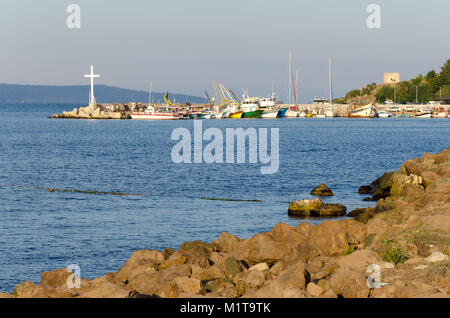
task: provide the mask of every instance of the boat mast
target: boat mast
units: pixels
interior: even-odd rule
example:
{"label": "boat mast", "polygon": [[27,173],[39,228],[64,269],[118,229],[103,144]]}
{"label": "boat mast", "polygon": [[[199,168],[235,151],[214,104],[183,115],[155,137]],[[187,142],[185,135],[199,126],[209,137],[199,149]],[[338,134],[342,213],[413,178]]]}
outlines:
{"label": "boat mast", "polygon": [[291,68],[292,80],[293,94],[295,106],[297,107],[297,99],[295,85],[296,85],[295,83],[294,74],[292,68],[292,62],[291,64]]}
{"label": "boat mast", "polygon": [[289,99],[288,97],[289,101],[289,108],[291,104],[291,74],[292,57],[292,54],[290,49],[289,52]]}
{"label": "boat mast", "polygon": [[331,57],[329,57],[329,97],[330,105],[332,106],[333,97],[332,94],[332,76]]}
{"label": "boat mast", "polygon": [[150,81],[149,96],[149,106],[151,105],[152,95],[152,82]]}
{"label": "boat mast", "polygon": [[[299,92],[298,88],[299,82],[299,73],[297,69],[296,71],[296,93],[298,97],[298,101],[299,99]],[[297,101],[296,99],[296,103],[297,105]]]}

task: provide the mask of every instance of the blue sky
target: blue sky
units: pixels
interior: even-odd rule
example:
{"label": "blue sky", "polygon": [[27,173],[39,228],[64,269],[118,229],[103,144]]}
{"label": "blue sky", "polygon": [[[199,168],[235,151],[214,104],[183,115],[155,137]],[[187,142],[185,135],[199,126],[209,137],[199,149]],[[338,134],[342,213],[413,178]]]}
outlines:
{"label": "blue sky", "polygon": [[[450,19],[450,0],[341,0],[296,1],[234,0],[221,1],[209,0],[126,1],[102,0],[2,0],[0,4],[0,38],[2,45],[0,52],[0,83],[72,85],[89,83],[82,75],[88,73],[90,64],[94,64],[96,72],[102,77],[96,82],[126,88],[148,90],[148,81],[153,81],[153,90],[202,95],[205,88],[212,95],[212,81],[221,82],[238,93],[247,87],[250,95],[269,95],[273,85],[280,99],[286,100],[288,81],[288,50],[292,49],[295,69],[300,73],[300,102],[308,102],[315,96],[328,96],[328,55],[333,57],[334,96],[339,98],[349,90],[369,83],[382,81],[383,72],[400,72],[403,80],[432,69],[437,70],[450,56]],[[66,27],[67,6],[73,3],[81,6],[81,29],[70,29]],[[367,6],[373,3],[381,6],[381,29],[370,29],[366,26]]]}

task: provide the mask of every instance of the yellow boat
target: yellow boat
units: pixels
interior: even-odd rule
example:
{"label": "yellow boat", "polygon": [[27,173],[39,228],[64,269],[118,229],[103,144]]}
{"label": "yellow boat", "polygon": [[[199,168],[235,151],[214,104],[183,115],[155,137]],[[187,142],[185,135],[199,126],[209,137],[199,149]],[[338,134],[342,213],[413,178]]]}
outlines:
{"label": "yellow boat", "polygon": [[312,114],[308,113],[309,114],[306,114],[307,119],[308,118],[312,117]]}
{"label": "yellow boat", "polygon": [[238,119],[241,118],[241,117],[243,113],[243,111],[239,111],[235,112],[231,114],[230,114],[228,118]]}

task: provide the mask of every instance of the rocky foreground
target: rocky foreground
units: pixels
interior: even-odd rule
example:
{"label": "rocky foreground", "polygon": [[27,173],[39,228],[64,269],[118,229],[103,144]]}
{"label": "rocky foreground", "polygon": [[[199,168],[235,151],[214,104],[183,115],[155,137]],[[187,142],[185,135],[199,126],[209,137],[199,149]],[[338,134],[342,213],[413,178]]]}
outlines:
{"label": "rocky foreground", "polygon": [[[360,187],[360,192],[370,194],[372,200],[377,200],[376,208],[358,209],[349,213],[354,219],[325,221],[318,225],[303,223],[295,227],[280,222],[268,233],[259,233],[244,241],[228,233],[222,233],[216,241],[209,243],[198,241],[186,242],[177,250],[136,250],[118,271],[92,280],[81,279],[81,288],[68,288],[66,283],[70,273],[63,269],[42,273],[39,286],[27,281],[16,286],[12,294],[0,294],[3,297],[264,297],[320,297],[325,298],[346,297],[450,297],[450,263],[448,259],[450,236],[450,148],[438,154],[425,154],[420,158],[406,161],[398,171],[388,173],[366,186]],[[321,211],[325,208],[315,201],[318,205],[317,210]]]}

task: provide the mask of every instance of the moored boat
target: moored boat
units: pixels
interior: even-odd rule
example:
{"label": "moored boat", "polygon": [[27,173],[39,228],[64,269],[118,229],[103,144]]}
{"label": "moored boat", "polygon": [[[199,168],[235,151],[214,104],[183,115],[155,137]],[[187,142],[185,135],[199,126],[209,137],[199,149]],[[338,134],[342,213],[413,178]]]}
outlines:
{"label": "moored boat", "polygon": [[255,110],[253,111],[243,112],[241,118],[259,118],[263,112],[263,110]]}
{"label": "moored boat", "polygon": [[155,111],[153,106],[149,106],[145,111],[134,111],[130,114],[132,119],[148,120],[174,120],[179,119],[183,116],[182,115],[176,112],[168,111]]}
{"label": "moored boat", "polygon": [[228,117],[228,118],[237,119],[241,118],[242,117],[243,111],[235,111],[237,112],[230,113]]}
{"label": "moored boat", "polygon": [[376,116],[377,112],[372,103],[370,103],[366,105],[355,109],[351,111],[348,115],[348,117],[353,118],[372,118]]}
{"label": "moored boat", "polygon": [[417,118],[432,118],[432,112],[430,111],[423,110],[425,111],[420,111],[415,113],[414,117]]}
{"label": "moored boat", "polygon": [[278,110],[277,117],[280,118],[285,117],[285,114],[288,109],[289,108],[281,108]]}
{"label": "moored boat", "polygon": [[268,111],[263,111],[263,112],[260,117],[261,118],[267,118],[265,119],[273,118],[277,118],[278,112],[277,110],[266,110]]}
{"label": "moored boat", "polygon": [[298,113],[297,111],[289,110],[290,109],[286,110],[284,118],[285,117],[291,118],[298,117]]}
{"label": "moored boat", "polygon": [[389,112],[385,111],[379,111],[378,113],[378,117],[381,118],[387,118],[391,117],[391,114]]}

